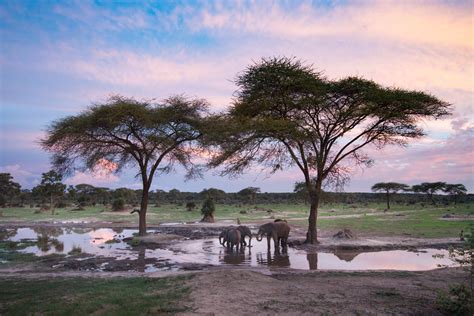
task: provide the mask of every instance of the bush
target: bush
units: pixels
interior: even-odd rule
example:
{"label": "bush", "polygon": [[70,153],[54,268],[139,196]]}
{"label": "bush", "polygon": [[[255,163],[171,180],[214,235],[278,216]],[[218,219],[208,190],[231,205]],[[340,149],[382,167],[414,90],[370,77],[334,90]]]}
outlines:
{"label": "bush", "polygon": [[207,198],[204,202],[202,208],[201,207],[201,212],[203,215],[203,219],[200,221],[205,222],[209,222],[213,223],[214,222],[214,218],[215,206],[214,202],[212,198]]}
{"label": "bush", "polygon": [[196,203],[194,202],[188,202],[186,205],[187,211],[193,211],[195,209],[196,205]]}
{"label": "bush", "polygon": [[112,204],[112,211],[123,211],[125,208],[125,203],[123,199],[119,198],[119,199],[114,200]]}
{"label": "bush", "polygon": [[55,207],[58,208],[66,208],[68,206],[65,202],[61,201],[57,203],[56,203]]}
{"label": "bush", "polygon": [[439,310],[449,315],[472,315],[473,310],[472,309],[473,299],[471,290],[463,284],[451,286],[448,294],[444,293],[439,294],[436,301],[436,304]]}

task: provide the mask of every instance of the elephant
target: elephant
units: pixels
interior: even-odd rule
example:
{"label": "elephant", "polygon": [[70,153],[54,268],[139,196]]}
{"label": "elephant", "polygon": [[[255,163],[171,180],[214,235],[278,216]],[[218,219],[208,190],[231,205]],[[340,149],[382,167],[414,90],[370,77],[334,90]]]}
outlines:
{"label": "elephant", "polygon": [[270,239],[273,238],[274,242],[275,251],[279,251],[279,246],[281,242],[282,249],[287,246],[287,242],[290,229],[289,225],[284,221],[279,221],[275,222],[271,222],[260,226],[256,237],[257,241],[261,241],[266,234],[267,240],[268,250],[270,250]]}
{"label": "elephant", "polygon": [[227,230],[226,238],[225,238],[227,242],[227,248],[232,250],[235,244],[236,247],[237,252],[238,251],[240,246],[241,240],[241,234],[239,230],[237,229],[232,229],[234,228]]}
{"label": "elephant", "polygon": [[245,240],[245,237],[248,236],[249,238],[248,248],[249,247],[251,247],[251,243],[252,235],[251,231],[247,226],[243,226],[241,225],[236,228],[240,231],[241,235],[241,246],[247,246],[247,244]]}
{"label": "elephant", "polygon": [[228,228],[224,228],[226,229],[222,230],[219,236],[219,242],[222,246],[226,246],[227,240],[227,233],[229,229]]}

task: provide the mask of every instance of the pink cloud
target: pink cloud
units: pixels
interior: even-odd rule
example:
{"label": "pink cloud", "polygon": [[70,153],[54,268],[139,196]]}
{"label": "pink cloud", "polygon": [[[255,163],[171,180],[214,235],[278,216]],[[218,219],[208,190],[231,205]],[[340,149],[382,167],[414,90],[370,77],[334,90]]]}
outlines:
{"label": "pink cloud", "polygon": [[104,185],[110,185],[119,181],[119,177],[114,174],[118,167],[116,163],[109,161],[105,159],[100,159],[94,167],[92,171],[82,172],[76,171],[72,177],[66,180],[66,184],[75,185],[85,183],[97,186]]}
{"label": "pink cloud", "polygon": [[260,1],[245,5],[228,7],[219,5],[204,7],[200,13],[190,20],[190,24],[196,29],[211,29],[225,33],[229,31],[240,32],[258,33],[281,38],[286,37],[299,38],[344,36],[378,40],[422,43],[445,46],[453,46],[463,49],[472,49],[472,9],[469,5],[455,7],[433,2],[368,1],[344,4],[328,9],[320,7],[314,7],[303,2],[296,8],[290,11],[274,1]]}
{"label": "pink cloud", "polygon": [[76,171],[72,177],[66,179],[65,182],[69,185],[75,185],[84,183],[89,184],[96,186],[109,186],[119,181],[119,177],[113,174],[100,172],[98,173],[84,172],[80,172]]}

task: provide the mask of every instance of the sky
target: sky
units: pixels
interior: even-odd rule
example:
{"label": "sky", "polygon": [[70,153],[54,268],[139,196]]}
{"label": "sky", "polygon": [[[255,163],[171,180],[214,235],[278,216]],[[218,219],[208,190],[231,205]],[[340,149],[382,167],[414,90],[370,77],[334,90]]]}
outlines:
{"label": "sky", "polygon": [[[176,94],[208,99],[213,112],[224,111],[231,103],[236,87],[233,81],[238,73],[262,58],[276,56],[296,57],[333,80],[353,75],[373,80],[385,86],[424,91],[452,104],[453,114],[445,120],[419,122],[428,135],[403,147],[391,146],[379,151],[367,149],[375,164],[369,169],[354,168],[350,183],[343,189],[348,192],[368,192],[375,182],[399,182],[411,185],[426,182],[444,181],[450,183],[462,183],[474,193],[474,140],[474,72],[473,1],[465,1],[160,1],[56,1],[0,0],[0,172],[9,172],[25,189],[39,184],[43,172],[50,170],[49,157],[37,144],[52,121],[81,112],[93,103],[104,101],[113,93],[140,99],[163,99]],[[303,175],[296,168],[273,174],[256,167],[237,179],[221,178],[215,170],[206,172],[203,179],[186,181],[182,170],[155,179],[152,189],[199,191],[205,188],[216,187],[232,193],[248,186],[260,187],[263,192],[290,192]],[[141,188],[135,170],[126,170],[119,174],[77,172],[64,181],[68,184],[90,183],[97,186]]]}

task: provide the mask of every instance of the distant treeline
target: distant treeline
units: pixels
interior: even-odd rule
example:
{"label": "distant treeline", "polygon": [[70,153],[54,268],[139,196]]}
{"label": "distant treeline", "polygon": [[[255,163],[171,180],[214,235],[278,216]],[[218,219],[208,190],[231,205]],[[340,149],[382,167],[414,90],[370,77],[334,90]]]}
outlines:
{"label": "distant treeline", "polygon": [[[54,171],[44,173],[41,183],[31,190],[21,188],[19,184],[13,181],[13,177],[7,173],[0,173],[0,207],[20,207],[24,206],[44,207],[49,204],[49,208],[71,206],[84,207],[98,204],[107,205],[128,205],[134,207],[138,206],[141,200],[143,191],[126,188],[111,189],[104,187],[96,187],[89,184],[67,185],[62,183],[62,177]],[[382,188],[385,192],[371,193],[322,192],[321,203],[326,204],[339,203],[363,205],[370,203],[381,203],[387,201],[387,196],[390,192],[392,202],[406,204],[424,203],[437,204],[462,203],[474,201],[474,194],[465,194],[466,190],[462,184],[453,185],[442,182],[416,184],[411,188],[404,184],[392,183],[378,183],[371,189],[375,190]],[[234,193],[230,193],[214,188],[205,189],[200,192],[182,192],[177,189],[167,191],[161,190],[152,190],[149,194],[149,203],[156,205],[167,204],[182,204],[190,207],[211,198],[217,203],[238,205],[247,204],[309,203],[307,194],[304,186],[296,182],[294,192],[282,193],[262,193],[259,187],[248,187]],[[435,194],[438,190],[448,194]],[[401,187],[404,190],[399,193]]]}
{"label": "distant treeline", "polygon": [[[173,204],[201,203],[209,196],[213,198],[216,203],[225,204],[253,204],[308,203],[306,197],[300,194],[291,192],[285,193],[261,193],[257,192],[250,194],[244,190],[236,193],[228,193],[222,190],[214,189],[209,189],[198,192],[183,192],[175,189],[169,191],[155,190],[150,192],[150,201],[151,205]],[[55,198],[55,207],[61,207],[77,205],[82,207],[100,204],[110,205],[117,200],[123,200],[125,204],[135,207],[139,205],[143,190],[134,190],[126,188],[110,189],[102,187],[95,187],[85,184],[71,186],[66,189],[64,194]],[[324,192],[322,198],[322,205],[336,203],[353,204],[384,203],[386,198],[384,193],[325,192]],[[40,206],[50,203],[49,196],[29,190],[22,190],[19,194],[6,199],[3,206]],[[430,199],[424,194],[409,193],[393,194],[392,200],[393,204],[402,204],[431,203]],[[434,197],[438,204],[447,204],[453,202],[452,197],[448,195],[435,195]],[[467,194],[458,197],[457,203],[462,203],[474,201],[474,194]]]}

